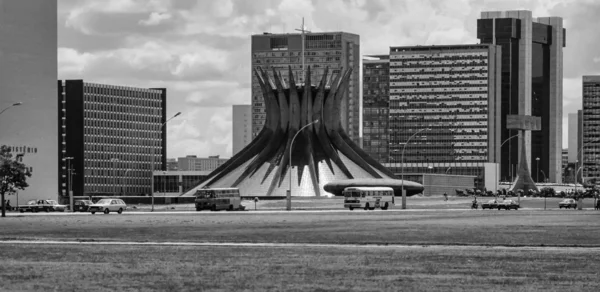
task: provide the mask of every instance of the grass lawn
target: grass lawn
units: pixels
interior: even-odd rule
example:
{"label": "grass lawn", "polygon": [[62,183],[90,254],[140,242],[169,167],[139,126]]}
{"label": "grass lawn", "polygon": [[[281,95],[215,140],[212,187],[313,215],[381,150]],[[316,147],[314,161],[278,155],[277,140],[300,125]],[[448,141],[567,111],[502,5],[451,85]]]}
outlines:
{"label": "grass lawn", "polygon": [[0,218],[0,239],[28,239],[146,241],[246,242],[365,244],[505,245],[512,246],[530,245],[539,246],[600,246],[600,212],[592,210],[577,211],[571,210],[520,210],[516,211],[480,210],[453,211],[449,210],[421,211],[356,211],[284,212],[214,212],[134,214],[105,214],[70,216],[41,215]]}
{"label": "grass lawn", "polygon": [[[600,247],[600,211],[548,210],[527,209],[515,211],[465,210],[363,211],[229,212],[158,213],[148,214],[138,213],[82,215],[40,214],[0,218],[0,240],[45,240],[172,242],[230,242],[343,244],[335,247],[225,247],[34,244],[0,243],[0,291],[324,291],[448,291],[452,290],[489,291],[597,291],[600,287],[600,253],[598,249],[569,247]],[[415,245],[408,247],[397,247],[392,244]],[[534,250],[525,246],[543,247]]]}
{"label": "grass lawn", "polygon": [[600,253],[583,249],[569,250],[525,250],[482,248],[477,247],[463,248],[434,247],[430,248],[358,247],[247,248],[243,247],[186,247],[58,245],[18,245],[2,244],[0,250],[0,290],[5,291],[401,291],[450,291],[454,290],[487,291],[598,291],[600,284],[597,280],[600,267]]}

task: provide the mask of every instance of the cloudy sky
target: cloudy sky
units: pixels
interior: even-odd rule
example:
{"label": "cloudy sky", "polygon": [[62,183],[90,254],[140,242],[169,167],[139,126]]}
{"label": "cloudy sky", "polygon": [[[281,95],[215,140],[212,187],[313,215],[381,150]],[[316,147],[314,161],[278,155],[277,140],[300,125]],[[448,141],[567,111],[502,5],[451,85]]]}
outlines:
{"label": "cloudy sky", "polygon": [[600,74],[600,34],[596,31],[600,25],[600,1],[594,0],[494,0],[280,0],[58,0],[58,53],[59,79],[83,79],[90,82],[143,87],[166,87],[168,91],[168,115],[181,111],[182,115],[168,123],[168,157],[220,155],[224,157],[231,157],[231,113],[233,104],[250,104],[250,35],[265,32],[290,33],[301,26],[302,16],[311,31],[343,31],[361,35],[361,54],[387,54],[390,46],[454,44],[476,43],[476,21],[481,11],[526,9],[533,11],[533,17],[550,16],[562,16],[567,32],[567,46],[564,50],[564,91],[563,144],[566,148],[567,134],[567,114],[581,108],[581,75]]}

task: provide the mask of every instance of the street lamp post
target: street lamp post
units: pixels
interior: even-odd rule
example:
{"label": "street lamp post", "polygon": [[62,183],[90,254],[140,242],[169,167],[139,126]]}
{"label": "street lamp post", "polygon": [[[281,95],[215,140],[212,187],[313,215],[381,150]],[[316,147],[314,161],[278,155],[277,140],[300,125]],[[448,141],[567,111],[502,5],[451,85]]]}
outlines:
{"label": "street lamp post", "polygon": [[[151,211],[154,211],[154,175],[155,147],[151,147],[152,151],[151,162],[151,202],[152,208],[151,206]],[[161,124],[159,130],[162,130],[163,126],[172,119],[180,115],[181,113],[182,112],[177,112],[177,113],[167,120]],[[156,140],[159,142],[160,138]]]}
{"label": "street lamp post", "polygon": [[17,106],[23,105],[22,104],[22,102],[18,102],[14,103],[11,105],[5,108],[1,111],[0,110],[0,114],[1,114],[5,111],[12,107]]}
{"label": "street lamp post", "polygon": [[287,193],[286,208],[287,212],[291,210],[291,204],[292,184],[292,155],[293,145],[294,141],[298,134],[302,132],[302,130],[306,128],[311,125],[319,122],[318,118],[312,122],[307,124],[298,130],[291,141],[290,145],[289,164],[289,189]]}
{"label": "street lamp post", "polygon": [[[509,141],[511,139],[520,136],[517,134],[506,139],[501,143],[500,148],[500,152],[502,147],[507,141]],[[496,171],[496,184],[499,180],[499,174],[500,166]],[[498,191],[499,187],[496,187],[496,191]],[[510,160],[509,163],[509,167],[512,168],[510,165]],[[511,176],[511,180],[512,182],[512,178]],[[513,171],[508,171],[511,172]]]}
{"label": "street lamp post", "polygon": [[538,157],[536,157],[536,182],[540,183],[539,182],[539,164],[540,158]]}
{"label": "street lamp post", "polygon": [[69,197],[69,202],[70,210],[73,211],[73,204],[72,185],[72,178],[71,161],[74,157],[66,157],[62,159],[67,162],[67,180],[68,178],[67,185],[67,194]]}
{"label": "street lamp post", "polygon": [[166,176],[167,172],[165,171],[163,171],[163,193],[166,198],[166,192],[167,194],[166,188],[166,184],[167,186],[166,181],[167,177]]}
{"label": "street lamp post", "polygon": [[[577,188],[577,181],[575,181],[575,194],[577,197],[577,209],[580,210],[582,209],[581,198],[579,195]],[[579,167],[575,174],[576,179],[577,178],[579,171],[582,170],[583,166],[581,167]],[[584,179],[582,176],[582,186],[584,183]]]}
{"label": "street lamp post", "polygon": [[401,155],[401,182],[402,202],[402,209],[406,209],[406,192],[404,188],[404,171],[403,173],[404,167],[404,152],[406,147],[412,138],[421,132],[426,130],[428,131],[432,129],[428,128],[423,128],[416,132],[408,138],[406,142],[403,147],[403,149]]}

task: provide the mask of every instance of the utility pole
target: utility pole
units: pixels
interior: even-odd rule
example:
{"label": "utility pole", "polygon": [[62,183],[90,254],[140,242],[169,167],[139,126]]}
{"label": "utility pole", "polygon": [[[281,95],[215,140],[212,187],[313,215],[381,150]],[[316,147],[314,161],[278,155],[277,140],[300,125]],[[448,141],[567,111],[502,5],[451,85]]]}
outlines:
{"label": "utility pole", "polygon": [[62,159],[67,162],[67,180],[68,178],[67,185],[67,194],[69,197],[69,202],[70,210],[72,211],[74,206],[73,205],[73,201],[72,182],[72,176],[71,161],[74,157],[66,157]]}

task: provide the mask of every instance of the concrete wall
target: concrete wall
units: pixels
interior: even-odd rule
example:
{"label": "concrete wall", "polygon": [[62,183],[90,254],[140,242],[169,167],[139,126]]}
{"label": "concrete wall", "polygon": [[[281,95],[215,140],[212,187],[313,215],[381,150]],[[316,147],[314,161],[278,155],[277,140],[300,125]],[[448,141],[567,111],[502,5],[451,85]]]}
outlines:
{"label": "concrete wall", "polygon": [[[37,152],[25,154],[22,162],[33,169],[32,177],[28,179],[29,187],[25,190],[19,192],[19,202],[36,198],[57,199],[59,190],[58,157],[58,124],[57,77],[57,0],[0,0],[0,90],[0,110],[16,102],[22,102],[22,106],[12,107],[0,115],[0,144],[37,148]],[[11,204],[16,206],[16,198],[10,196]]]}

